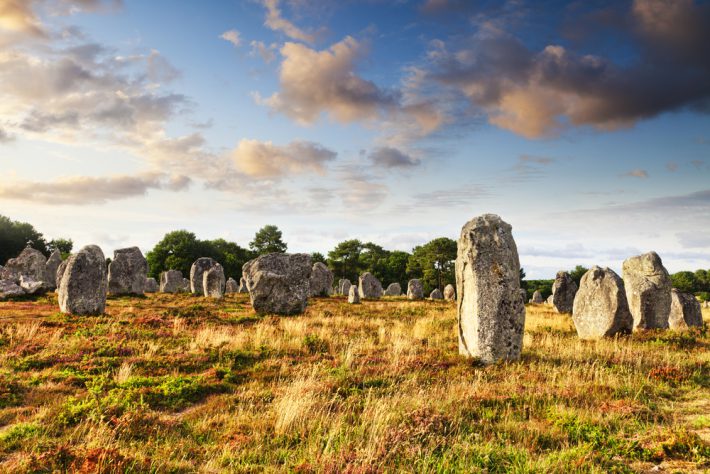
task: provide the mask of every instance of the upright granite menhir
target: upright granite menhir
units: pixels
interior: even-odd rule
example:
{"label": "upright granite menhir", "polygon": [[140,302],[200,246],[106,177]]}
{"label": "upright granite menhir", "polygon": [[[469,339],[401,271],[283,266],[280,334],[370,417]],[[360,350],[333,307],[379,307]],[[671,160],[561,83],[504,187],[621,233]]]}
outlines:
{"label": "upright granite menhir", "polygon": [[470,220],[462,229],[458,244],[456,264],[456,290],[458,297],[459,352],[463,355],[477,358],[486,364],[506,359],[519,359],[522,349],[526,307],[521,299],[519,282],[520,268],[517,248],[512,235],[512,228],[497,215],[486,214]]}
{"label": "upright granite menhir", "polygon": [[578,286],[567,271],[558,271],[552,287],[551,303],[555,311],[559,313],[572,313],[575,297],[578,290]]}
{"label": "upright granite menhir", "polygon": [[259,257],[244,264],[243,269],[243,276],[246,282],[253,308],[259,313],[294,314],[302,313],[306,307],[310,291],[310,285],[309,281],[312,269],[310,254],[294,254],[272,253]]}
{"label": "upright granite menhir", "polygon": [[641,329],[668,329],[671,303],[671,292],[672,284],[668,273],[663,265],[660,257],[653,251],[648,253],[626,259],[622,265],[624,285],[629,306],[634,322],[634,330]]}
{"label": "upright granite menhir", "polygon": [[218,263],[210,257],[200,257],[192,264],[190,272],[190,288],[192,293],[198,295],[204,295],[204,287],[203,274]]}
{"label": "upright granite menhir", "polygon": [[611,269],[595,266],[584,274],[574,300],[572,318],[580,339],[591,340],[614,336],[618,334],[626,334],[632,331],[633,319],[628,306],[624,284],[621,278]]}
{"label": "upright granite menhir", "polygon": [[98,315],[103,313],[105,309],[107,288],[107,272],[104,254],[98,246],[89,245],[69,257],[59,288],[58,299],[61,312],[79,315]]}
{"label": "upright granite menhir", "polygon": [[129,248],[119,249],[114,251],[114,257],[109,266],[108,271],[108,290],[111,295],[124,295],[128,294],[141,295],[144,293],[145,289],[148,267],[147,261],[138,247],[131,247]]}

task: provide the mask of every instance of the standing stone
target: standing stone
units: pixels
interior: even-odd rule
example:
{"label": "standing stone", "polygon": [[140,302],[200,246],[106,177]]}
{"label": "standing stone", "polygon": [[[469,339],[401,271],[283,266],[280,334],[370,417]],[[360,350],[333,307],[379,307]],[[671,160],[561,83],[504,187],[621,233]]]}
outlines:
{"label": "standing stone", "polygon": [[177,293],[182,291],[183,283],[183,277],[181,271],[172,269],[160,273],[160,282],[159,291],[162,293]]}
{"label": "standing stone", "polygon": [[272,253],[259,257],[244,264],[243,271],[253,308],[259,313],[293,314],[302,313],[306,307],[309,294],[310,278],[312,268],[310,254],[294,254]]}
{"label": "standing stone", "polygon": [[330,270],[323,262],[317,262],[313,265],[310,280],[310,296],[314,297],[319,296],[326,297],[331,296],[334,277],[333,273]]}
{"label": "standing stone", "polygon": [[238,292],[239,288],[239,284],[234,279],[230,277],[227,281],[225,287],[225,293],[228,294],[233,294]]}
{"label": "standing stone", "polygon": [[62,262],[57,269],[55,276],[55,285],[57,290],[59,290],[62,279],[68,263],[68,259]]}
{"label": "standing stone", "polygon": [[240,278],[239,290],[237,291],[240,293],[248,293],[249,291],[247,286],[246,279],[242,277],[243,278]]}
{"label": "standing stone", "polygon": [[0,280],[0,299],[4,299],[10,297],[21,296],[25,294],[25,292],[22,287],[12,281],[8,280]]}
{"label": "standing stone", "polygon": [[63,262],[60,251],[57,248],[50,256],[45,265],[45,275],[43,279],[45,289],[50,290],[55,290],[57,286],[56,285],[56,279],[57,271],[59,267]]}
{"label": "standing stone", "polygon": [[433,300],[439,300],[443,299],[443,295],[441,291],[437,288],[430,293],[430,299]]}
{"label": "standing stone", "polygon": [[25,247],[18,257],[8,260],[5,265],[4,272],[11,272],[15,273],[18,282],[21,275],[28,277],[32,280],[42,282],[47,278],[46,271],[46,267],[47,259],[40,251],[30,247]]}
{"label": "standing stone", "polygon": [[97,245],[89,245],[69,257],[59,288],[58,300],[61,312],[79,315],[98,315],[103,313],[105,309],[107,288],[107,276],[106,261],[103,253]]}
{"label": "standing stone", "polygon": [[401,296],[402,291],[401,287],[399,283],[391,283],[387,288],[384,293],[385,296]]}
{"label": "standing stone", "polygon": [[670,326],[668,321],[671,303],[671,282],[668,272],[664,267],[660,258],[654,251],[633,257],[624,261],[622,268],[623,272],[623,277],[628,303],[634,322],[634,329],[666,329]]}
{"label": "standing stone", "polygon": [[346,296],[348,296],[352,285],[350,281],[347,279],[341,279],[339,282],[339,294]]}
{"label": "standing stone", "polygon": [[191,292],[191,284],[189,279],[183,277],[182,282],[182,284],[180,288],[180,292],[189,293]]}
{"label": "standing stone", "polygon": [[351,285],[348,291],[348,303],[351,304],[360,304],[360,297],[359,293],[358,288],[356,285]]}
{"label": "standing stone", "polygon": [[114,257],[108,268],[109,294],[116,295],[124,295],[128,294],[141,295],[144,293],[148,269],[148,264],[142,253],[138,247],[131,247],[114,251]]}
{"label": "standing stone", "polygon": [[557,272],[555,280],[552,287],[552,299],[551,303],[555,311],[559,313],[572,313],[575,296],[578,289],[577,285],[568,272],[564,271]]}
{"label": "standing stone", "polygon": [[222,298],[224,294],[225,280],[224,271],[222,265],[218,263],[203,273],[203,292],[204,296],[218,299]]}
{"label": "standing stone", "polygon": [[448,283],[444,289],[443,295],[445,300],[450,301],[454,301],[456,297],[455,290],[454,286]]}
{"label": "standing stone", "polygon": [[207,257],[198,258],[192,265],[190,272],[190,285],[192,294],[203,295],[203,273],[217,264],[217,262],[211,258]]}
{"label": "standing stone", "polygon": [[423,299],[423,287],[421,281],[418,279],[412,279],[408,281],[407,290],[407,298],[410,300],[419,300]]}
{"label": "standing stone", "polygon": [[383,294],[382,285],[376,277],[369,272],[364,272],[359,278],[358,291],[361,299],[375,299],[380,298]]}
{"label": "standing stone", "polygon": [[532,303],[537,304],[542,304],[544,301],[541,292],[538,290],[537,290],[533,293],[532,302]]}
{"label": "standing stone", "polygon": [[504,359],[519,359],[522,349],[525,320],[525,306],[520,297],[519,277],[520,273],[519,258],[511,227],[498,216],[493,214],[486,214],[473,219],[463,226],[457,245],[456,274],[456,287],[458,298],[459,351],[462,355],[479,358],[483,363],[492,363]]}
{"label": "standing stone", "polygon": [[584,274],[574,300],[572,316],[579,338],[587,340],[613,336],[617,334],[627,334],[631,332],[633,327],[633,319],[629,310],[624,283],[620,277],[611,269],[594,266]]}
{"label": "standing stone", "polygon": [[693,294],[685,293],[673,288],[671,292],[671,308],[669,316],[669,325],[670,329],[679,330],[685,330],[691,327],[703,327],[702,311],[700,303]]}
{"label": "standing stone", "polygon": [[37,281],[31,278],[21,274],[20,281],[20,286],[26,294],[35,294],[45,289],[43,281]]}
{"label": "standing stone", "polygon": [[157,293],[159,290],[159,285],[155,278],[149,277],[150,278],[146,278],[144,285],[144,293]]}

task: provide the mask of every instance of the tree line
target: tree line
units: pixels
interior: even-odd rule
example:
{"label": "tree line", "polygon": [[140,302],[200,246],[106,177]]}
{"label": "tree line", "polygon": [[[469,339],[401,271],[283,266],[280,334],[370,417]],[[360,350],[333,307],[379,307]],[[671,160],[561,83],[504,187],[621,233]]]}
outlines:
{"label": "tree line", "polygon": [[[340,242],[325,255],[317,252],[311,254],[313,262],[323,262],[333,271],[336,280],[346,278],[354,283],[362,272],[370,272],[385,285],[395,282],[400,283],[405,291],[409,279],[420,278],[427,293],[436,288],[442,289],[448,284],[455,284],[454,266],[457,248],[456,241],[447,237],[439,237],[419,246],[414,247],[411,252],[385,249],[376,243],[351,239]],[[288,248],[281,231],[274,225],[267,225],[258,230],[246,248],[224,239],[201,240],[192,232],[181,230],[169,232],[146,254],[150,276],[157,278],[161,272],[171,269],[179,270],[187,277],[193,262],[199,257],[210,257],[221,263],[228,277],[240,278],[243,264],[260,255],[275,252],[286,252]],[[73,240],[65,238],[47,239],[29,223],[14,221],[0,214],[0,264],[4,264],[10,258],[16,257],[28,244],[48,256],[57,248],[65,259],[73,248]],[[671,275],[673,286],[682,291],[696,294],[705,300],[710,300],[710,270],[700,269],[694,272],[682,271]],[[528,293],[528,299],[538,289],[546,299],[551,293],[554,279],[532,280],[526,279],[525,271],[521,267],[520,278],[521,285]],[[578,285],[587,268],[579,265],[568,272]]]}

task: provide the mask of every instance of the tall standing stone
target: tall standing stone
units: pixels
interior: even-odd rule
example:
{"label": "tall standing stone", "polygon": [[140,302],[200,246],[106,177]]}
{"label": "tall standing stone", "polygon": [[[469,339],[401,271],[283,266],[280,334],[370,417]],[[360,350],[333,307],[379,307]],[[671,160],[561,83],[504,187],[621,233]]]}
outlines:
{"label": "tall standing stone", "polygon": [[671,282],[668,272],[664,267],[660,258],[654,251],[626,259],[622,265],[624,285],[629,306],[634,322],[634,329],[666,329],[670,326],[668,321],[671,303]]}
{"label": "tall standing stone", "polygon": [[364,272],[359,278],[358,291],[361,299],[379,299],[383,294],[383,290],[380,281],[373,275],[369,272]]}
{"label": "tall standing stone", "polygon": [[57,249],[52,252],[45,265],[45,276],[43,279],[44,287],[48,290],[52,290],[56,289],[56,277],[57,271],[59,267],[63,262],[60,251]]}
{"label": "tall standing stone", "polygon": [[541,292],[538,290],[537,290],[533,293],[532,302],[532,303],[537,304],[542,304],[544,301]]}
{"label": "tall standing stone", "polygon": [[218,263],[213,266],[203,273],[203,292],[204,296],[219,299],[223,297],[225,284],[225,277],[223,268],[221,264]]}
{"label": "tall standing stone", "polygon": [[401,287],[399,283],[391,283],[387,288],[384,293],[385,296],[400,296],[402,292],[402,291]]}
{"label": "tall standing stone", "polygon": [[317,262],[313,265],[310,280],[310,296],[315,297],[326,297],[331,295],[334,277],[333,273],[330,270],[323,262]]}
{"label": "tall standing stone", "polygon": [[233,294],[238,293],[239,287],[239,285],[236,280],[234,280],[231,276],[227,281],[225,285],[225,293],[228,294]]}
{"label": "tall standing stone", "polygon": [[611,269],[594,266],[583,275],[574,301],[572,318],[578,334],[581,339],[596,339],[630,333],[633,327],[633,319],[629,310],[624,283],[620,277]]}
{"label": "tall standing stone", "polygon": [[522,349],[526,307],[521,299],[519,282],[520,268],[517,248],[512,235],[512,228],[497,215],[486,214],[473,219],[463,226],[457,246],[456,273],[456,288],[458,296],[458,320],[459,350],[462,355],[479,358],[483,363],[492,363],[504,359],[519,359]]}
{"label": "tall standing stone", "polygon": [[217,262],[211,258],[207,257],[200,257],[192,264],[190,272],[190,285],[192,294],[203,295],[203,273],[217,264]]}
{"label": "tall standing stone", "polygon": [[183,279],[182,272],[178,270],[171,269],[160,273],[160,282],[159,291],[162,293],[177,293],[181,291],[183,286]]}
{"label": "tall standing stone", "polygon": [[131,247],[114,251],[114,257],[109,266],[108,270],[109,294],[116,295],[123,295],[128,294],[141,295],[144,293],[148,269],[147,261],[138,247]]}
{"label": "tall standing stone", "polygon": [[410,300],[419,300],[423,299],[423,287],[421,281],[418,279],[412,279],[408,281],[407,290],[407,298]]}
{"label": "tall standing stone", "polygon": [[339,280],[339,294],[346,296],[350,295],[349,294],[350,288],[352,286],[351,282],[347,279],[343,279]]}
{"label": "tall standing stone", "polygon": [[356,285],[351,285],[348,291],[348,303],[351,304],[360,304],[360,298],[358,288]]}
{"label": "tall standing stone", "polygon": [[551,303],[555,311],[559,313],[572,313],[574,301],[578,286],[567,271],[558,271],[552,287],[552,299]]}
{"label": "tall standing stone", "polygon": [[671,308],[669,318],[669,325],[670,329],[679,330],[685,330],[691,327],[703,327],[702,311],[700,303],[693,294],[685,293],[673,288],[671,292]]}
{"label": "tall standing stone", "polygon": [[444,291],[443,295],[445,300],[450,301],[454,301],[456,298],[455,289],[453,285],[449,284],[448,283],[444,289]]}
{"label": "tall standing stone", "polygon": [[243,271],[253,308],[259,313],[294,314],[301,313],[306,309],[310,285],[309,281],[312,268],[310,254],[294,254],[272,253],[259,257],[244,264]]}
{"label": "tall standing stone", "polygon": [[58,300],[61,312],[79,315],[95,315],[102,314],[105,310],[107,287],[107,276],[106,261],[103,253],[99,247],[94,245],[89,245],[69,257],[59,288]]}

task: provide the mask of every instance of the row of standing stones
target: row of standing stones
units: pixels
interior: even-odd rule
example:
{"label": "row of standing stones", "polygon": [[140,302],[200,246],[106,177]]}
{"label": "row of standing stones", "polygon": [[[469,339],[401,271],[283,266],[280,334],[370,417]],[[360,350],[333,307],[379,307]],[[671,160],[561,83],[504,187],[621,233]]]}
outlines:
{"label": "row of standing stones", "polygon": [[[148,264],[138,247],[117,250],[108,268],[102,250],[91,244],[63,261],[57,251],[47,259],[37,250],[29,248],[0,268],[0,298],[57,289],[60,311],[84,316],[104,313],[107,294],[123,295],[157,291],[168,293],[188,292],[218,299],[226,293],[249,293],[253,308],[259,313],[296,314],[304,312],[309,297],[330,296],[333,290],[333,274],[322,262],[312,263],[308,254],[270,254],[261,256],[244,264],[240,282],[225,279],[223,267],[212,258],[202,257],[193,263],[188,280],[177,269],[160,273],[160,284],[147,276]],[[455,266],[456,288],[448,284],[442,292],[435,288],[429,299],[457,300],[459,350],[461,354],[489,363],[505,359],[512,360],[520,358],[525,322],[525,290],[520,288],[519,277],[520,264],[511,226],[494,214],[486,214],[473,219],[464,225],[458,242]],[[558,313],[571,313],[579,338],[597,339],[644,329],[682,329],[703,324],[700,304],[695,297],[672,288],[670,278],[659,257],[654,251],[625,260],[623,264],[623,279],[609,268],[592,267],[582,278],[578,287],[567,272],[558,272],[548,301]],[[356,285],[345,279],[340,280],[335,291],[346,296],[348,303],[357,304],[363,299],[403,295],[399,283],[392,283],[384,290],[377,278],[367,272],[360,276]],[[414,278],[408,282],[406,295],[409,300],[424,300],[422,283]],[[541,294],[536,291],[530,303],[543,304]]]}

